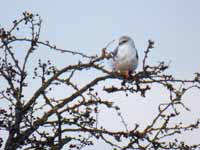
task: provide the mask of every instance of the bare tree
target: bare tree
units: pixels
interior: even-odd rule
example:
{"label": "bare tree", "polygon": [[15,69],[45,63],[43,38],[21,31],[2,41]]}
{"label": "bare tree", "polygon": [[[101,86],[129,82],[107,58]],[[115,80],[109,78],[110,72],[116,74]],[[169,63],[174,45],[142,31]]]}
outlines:
{"label": "bare tree", "polygon": [[[144,52],[144,57],[142,62],[143,70],[126,79],[118,73],[113,72],[106,68],[101,61],[113,58],[111,54],[107,52],[107,46],[102,49],[101,53],[94,56],[90,56],[77,51],[60,49],[46,41],[40,41],[41,21],[40,16],[25,12],[21,19],[13,21],[13,26],[9,29],[1,28],[0,31],[0,78],[1,82],[0,101],[0,131],[5,130],[8,134],[8,138],[0,137],[0,148],[5,143],[5,150],[20,149],[63,149],[81,149],[87,146],[92,146],[95,140],[100,140],[109,145],[115,150],[138,149],[178,149],[185,150],[200,149],[200,144],[187,145],[186,143],[176,138],[172,138],[179,134],[199,129],[199,120],[188,125],[177,123],[171,123],[173,119],[177,117],[181,114],[180,107],[186,110],[190,110],[185,105],[182,100],[183,95],[194,88],[200,89],[200,73],[195,73],[193,79],[178,79],[165,72],[169,67],[165,62],[161,62],[153,66],[147,63],[149,51],[154,47],[154,42],[149,39],[147,48]],[[125,121],[120,111],[120,106],[115,106],[114,99],[105,100],[104,94],[125,93],[129,96],[138,92],[143,97],[147,96],[146,91],[151,92],[153,85],[160,85],[169,93],[168,102],[160,104],[157,110],[157,114],[152,121],[143,130],[139,129],[140,124],[136,124],[132,129],[128,129]],[[48,49],[52,53],[59,53],[79,56],[76,63],[59,67],[50,60],[45,61],[39,56],[31,62],[31,57],[40,47]],[[115,111],[126,129],[114,131],[106,129],[105,127],[100,125],[98,117],[100,113],[99,109],[102,105],[104,109]],[[82,71],[91,72],[95,71],[100,72],[84,85],[79,84],[74,78],[78,77],[80,80]],[[69,94],[61,99],[55,92],[57,88],[63,88],[63,91]],[[32,92],[26,89],[31,87],[33,82],[38,84]],[[124,83],[122,84],[106,84],[107,81],[115,81]],[[26,35],[19,31],[27,29]],[[26,50],[24,50],[26,44]]]}

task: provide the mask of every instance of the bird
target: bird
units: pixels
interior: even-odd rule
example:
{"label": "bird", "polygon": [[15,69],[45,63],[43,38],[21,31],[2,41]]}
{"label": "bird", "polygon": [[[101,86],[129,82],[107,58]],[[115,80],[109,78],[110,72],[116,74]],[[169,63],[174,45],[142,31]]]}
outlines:
{"label": "bird", "polygon": [[131,76],[131,74],[135,71],[138,66],[138,61],[139,59],[137,49],[136,50],[134,42],[132,38],[128,36],[121,36],[118,41],[118,45],[112,53],[112,59],[113,57],[112,66],[114,68],[112,68],[114,72],[117,72],[121,74],[127,79]]}

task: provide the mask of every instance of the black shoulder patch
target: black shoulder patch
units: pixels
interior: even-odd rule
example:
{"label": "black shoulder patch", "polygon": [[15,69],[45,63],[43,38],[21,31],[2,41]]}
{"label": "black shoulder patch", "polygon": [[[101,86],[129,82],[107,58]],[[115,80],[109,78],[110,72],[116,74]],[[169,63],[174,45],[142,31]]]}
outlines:
{"label": "black shoulder patch", "polygon": [[139,58],[138,53],[136,50],[136,58],[138,59]]}

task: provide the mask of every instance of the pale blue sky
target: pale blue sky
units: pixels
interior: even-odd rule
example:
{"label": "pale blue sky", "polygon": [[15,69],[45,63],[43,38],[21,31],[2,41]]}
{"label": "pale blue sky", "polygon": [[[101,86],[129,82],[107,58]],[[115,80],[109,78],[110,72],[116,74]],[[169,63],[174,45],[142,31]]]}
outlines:
{"label": "pale blue sky", "polygon": [[104,45],[113,39],[126,34],[134,38],[135,42],[141,56],[147,44],[146,43],[149,38],[155,40],[156,46],[152,53],[152,60],[172,60],[172,68],[178,72],[189,74],[190,71],[200,70],[200,61],[199,57],[200,53],[199,37],[200,33],[200,22],[199,18],[200,14],[200,2],[197,0],[187,1],[189,0],[171,0],[167,1],[157,0],[150,1],[144,0],[108,0],[95,1],[91,0],[81,1],[75,0],[71,1],[61,0],[57,1],[37,0],[30,0],[26,1],[16,0],[8,0],[3,2],[2,3],[0,21],[1,26],[10,25],[11,21],[20,16],[23,11],[29,11],[40,14],[43,20],[42,39],[52,41],[61,48],[77,49],[86,53],[93,54],[97,54]]}
{"label": "pale blue sky", "polygon": [[[9,27],[12,21],[21,16],[22,12],[27,11],[40,14],[43,21],[41,39],[44,40],[48,40],[54,43],[59,47],[69,49],[75,49],[90,55],[93,54],[100,53],[101,49],[110,41],[122,35],[130,35],[134,40],[141,59],[149,38],[155,40],[155,49],[153,49],[149,59],[150,63],[155,63],[158,61],[164,60],[168,62],[171,61],[171,67],[170,71],[180,77],[191,77],[192,72],[200,72],[200,37],[200,8],[199,10],[200,0],[150,0],[103,0],[99,1],[89,0],[75,0],[71,1],[67,0],[52,1],[48,0],[5,0],[1,2],[0,17],[0,27]],[[127,111],[124,114],[131,112],[132,108],[127,109],[127,107],[134,105],[140,105],[146,110],[150,109],[151,103],[140,101],[139,102],[127,101],[127,103],[122,102],[118,103]],[[189,105],[194,108],[194,112],[199,115],[199,101],[192,104],[185,102]],[[140,112],[141,116],[136,119],[142,119],[147,114]],[[68,57],[66,61],[70,62],[74,61],[73,57]],[[185,119],[190,121],[191,114]],[[200,138],[200,134],[197,134],[195,139]],[[59,60],[65,62],[66,59]],[[157,92],[156,92],[153,94],[162,94]],[[198,95],[191,98],[197,98]],[[156,96],[152,96],[153,98],[157,98]],[[44,54],[41,50],[41,55]]]}

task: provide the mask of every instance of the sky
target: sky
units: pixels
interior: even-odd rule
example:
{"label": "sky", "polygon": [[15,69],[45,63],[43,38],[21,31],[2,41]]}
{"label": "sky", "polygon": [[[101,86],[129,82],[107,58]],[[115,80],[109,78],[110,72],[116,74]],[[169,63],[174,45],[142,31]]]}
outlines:
{"label": "sky", "polygon": [[[43,20],[41,38],[43,41],[48,40],[56,44],[60,48],[77,50],[84,53],[91,55],[100,53],[102,48],[109,42],[123,35],[128,35],[134,39],[136,47],[139,53],[139,57],[142,58],[144,50],[147,46],[148,39],[151,39],[155,41],[155,48],[152,50],[149,62],[154,64],[162,60],[170,63],[170,72],[181,78],[187,78],[192,76],[194,72],[200,72],[200,46],[199,42],[200,28],[200,1],[196,0],[170,0],[166,1],[160,0],[153,0],[149,1],[145,0],[103,0],[99,1],[89,0],[80,1],[76,0],[71,1],[67,0],[52,1],[46,0],[28,0],[24,1],[20,0],[8,0],[1,2],[0,17],[0,27],[9,27],[14,19],[21,17],[22,12],[26,11],[39,14]],[[192,107],[195,114],[199,114],[198,106],[200,102],[192,101],[193,103],[186,101],[186,103]],[[123,108],[127,110],[127,107],[135,105],[135,102],[127,101],[127,103],[119,103]],[[194,95],[190,95],[187,97],[193,99],[200,98],[198,94]],[[148,102],[140,102],[136,104],[147,109],[152,109],[142,105]],[[68,57],[67,61],[69,63],[74,61],[72,57]],[[141,115],[147,115],[143,112],[140,112]],[[140,64],[138,70],[142,69]],[[125,114],[131,113],[128,110]],[[190,118],[191,113],[186,119]],[[65,61],[63,58],[59,61]],[[154,95],[158,93],[159,92],[154,92]],[[200,138],[200,135],[195,135]],[[45,55],[43,51],[41,54]]]}
{"label": "sky", "polygon": [[[139,51],[140,56],[143,55],[143,52],[147,45],[147,39],[152,39],[156,42],[155,48],[152,53],[152,60],[159,61],[160,59],[172,61],[172,69],[178,71],[177,73],[182,74],[182,72],[187,75],[199,69],[199,50],[200,46],[198,42],[200,30],[199,27],[200,26],[199,15],[200,11],[198,7],[200,2],[196,0],[189,1],[185,0],[175,0],[164,1],[158,0],[148,1],[142,0],[138,1],[132,0],[121,1],[123,0],[97,1],[88,0],[84,1],[68,1],[60,0],[59,2],[55,1],[37,0],[22,1],[16,0],[9,0],[2,2],[4,7],[0,10],[1,14],[0,18],[2,26],[9,25],[16,17],[20,17],[23,11],[29,11],[35,13],[39,13],[43,21],[42,39],[51,41],[63,48],[76,49],[89,54],[95,54],[110,41],[117,38],[122,35],[128,35],[133,38]],[[191,62],[185,61],[189,59]]]}

